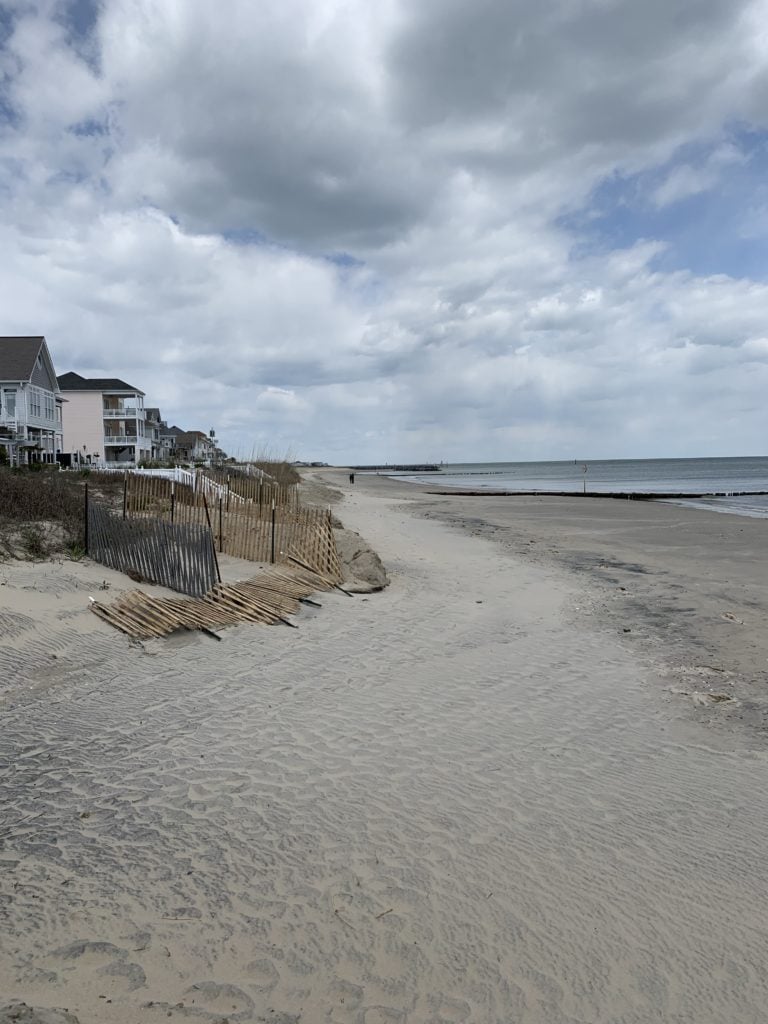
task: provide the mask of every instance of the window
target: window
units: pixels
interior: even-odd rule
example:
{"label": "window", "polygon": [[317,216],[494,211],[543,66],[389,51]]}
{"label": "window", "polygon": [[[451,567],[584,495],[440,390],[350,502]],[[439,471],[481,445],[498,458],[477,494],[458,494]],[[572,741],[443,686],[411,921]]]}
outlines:
{"label": "window", "polygon": [[8,389],[4,391],[4,404],[6,416],[11,419],[16,417],[16,389]]}

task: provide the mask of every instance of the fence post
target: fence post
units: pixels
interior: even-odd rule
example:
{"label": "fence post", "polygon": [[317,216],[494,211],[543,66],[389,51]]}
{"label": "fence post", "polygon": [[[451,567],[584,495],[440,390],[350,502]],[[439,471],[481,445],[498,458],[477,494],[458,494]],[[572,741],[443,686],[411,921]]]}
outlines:
{"label": "fence post", "polygon": [[218,582],[222,582],[216,550],[215,542],[209,512],[207,500],[204,494],[202,494],[206,518],[209,530],[213,552]]}
{"label": "fence post", "polygon": [[175,514],[175,480],[171,480],[171,493],[170,516],[170,520],[172,525],[174,524]]}
{"label": "fence post", "polygon": [[223,550],[222,535],[222,512],[223,500],[220,496],[219,501],[219,551],[222,552]]}
{"label": "fence post", "polygon": [[[127,486],[128,474],[127,469],[124,473],[123,503],[122,518],[125,520],[127,516]],[[86,486],[86,494],[87,492],[87,484]]]}
{"label": "fence post", "polygon": [[275,538],[276,520],[275,501],[273,497],[271,509],[271,563],[275,564]]}
{"label": "fence post", "polygon": [[227,474],[227,510],[229,513],[230,505],[230,476],[231,475]]}
{"label": "fence post", "polygon": [[84,549],[87,556],[89,547],[89,500],[88,483],[86,480],[84,495]]}

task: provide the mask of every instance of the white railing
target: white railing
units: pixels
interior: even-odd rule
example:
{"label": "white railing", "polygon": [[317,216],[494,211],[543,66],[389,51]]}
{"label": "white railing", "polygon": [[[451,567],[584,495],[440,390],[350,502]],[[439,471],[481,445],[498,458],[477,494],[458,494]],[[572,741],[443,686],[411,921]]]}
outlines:
{"label": "white railing", "polygon": [[122,409],[106,408],[103,411],[104,418],[114,418],[119,419],[123,418],[134,419],[137,417],[138,412],[136,408],[131,408],[127,407]]}
{"label": "white railing", "polygon": [[149,475],[167,478],[179,483],[186,484],[201,491],[209,499],[216,500],[229,497],[230,502],[236,503],[246,501],[242,497],[231,492],[227,493],[226,485],[220,485],[203,474],[199,474],[194,470],[186,470],[179,467],[165,469],[139,469],[134,471],[143,475]]}
{"label": "white railing", "polygon": [[195,480],[195,472],[178,467],[171,468],[141,468],[134,471],[143,475],[159,477],[194,486]]}
{"label": "white railing", "polygon": [[246,499],[228,490],[227,485],[221,485],[203,475],[198,475],[198,487],[207,498],[217,500],[221,498],[236,503],[245,503]]}
{"label": "white railing", "polygon": [[199,474],[194,470],[186,470],[180,467],[168,468],[136,468],[130,463],[108,463],[94,468],[101,472],[124,472],[128,471],[135,474],[165,478],[195,488],[197,482],[197,489],[203,493],[207,499],[214,501],[221,499],[229,500],[230,504],[235,503],[246,503],[246,499],[239,495],[227,490],[226,485],[220,485],[206,476]]}
{"label": "white railing", "polygon": [[135,435],[105,435],[104,442],[107,445],[112,444],[127,445],[125,444],[135,445],[140,439]]}

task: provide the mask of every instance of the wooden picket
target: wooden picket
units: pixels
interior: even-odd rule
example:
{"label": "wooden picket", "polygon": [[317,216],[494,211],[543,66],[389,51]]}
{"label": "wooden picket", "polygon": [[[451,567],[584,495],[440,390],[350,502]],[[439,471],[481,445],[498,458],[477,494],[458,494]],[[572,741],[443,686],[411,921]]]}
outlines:
{"label": "wooden picket", "polygon": [[125,480],[124,517],[129,519],[155,517],[174,525],[210,528],[217,551],[236,557],[263,563],[287,561],[290,553],[334,579],[341,577],[329,512],[323,509],[299,506],[295,489],[282,488],[280,501],[265,500],[266,495],[276,493],[277,486],[258,478],[239,477],[237,481],[256,485],[251,499],[240,493],[237,501],[230,500],[230,487],[218,480],[220,498],[207,498],[203,488],[159,477],[127,473]]}
{"label": "wooden picket", "polygon": [[[264,475],[251,475],[234,469],[230,471],[222,469],[206,469],[200,471],[200,476],[215,483],[225,492],[222,496],[225,500],[231,496],[271,508],[273,501],[277,507],[287,507],[292,508],[298,506],[298,489],[296,485],[282,485]],[[228,504],[232,504],[231,499]]]}
{"label": "wooden picket", "polygon": [[215,583],[218,577],[215,552],[210,531],[203,526],[174,524],[154,515],[125,519],[96,502],[88,502],[86,507],[87,525],[87,547],[89,556],[103,564],[120,571],[192,596],[201,596],[207,593]]}

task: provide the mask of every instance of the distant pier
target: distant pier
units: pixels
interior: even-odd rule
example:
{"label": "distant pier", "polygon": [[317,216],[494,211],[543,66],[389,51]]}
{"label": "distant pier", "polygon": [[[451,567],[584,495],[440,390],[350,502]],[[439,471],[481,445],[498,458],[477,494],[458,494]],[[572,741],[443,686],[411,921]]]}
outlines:
{"label": "distant pier", "polygon": [[401,465],[380,465],[352,466],[350,468],[358,472],[370,472],[391,473],[395,472],[406,473],[427,473],[440,472],[441,466],[434,464],[415,464],[411,465],[403,464]]}

